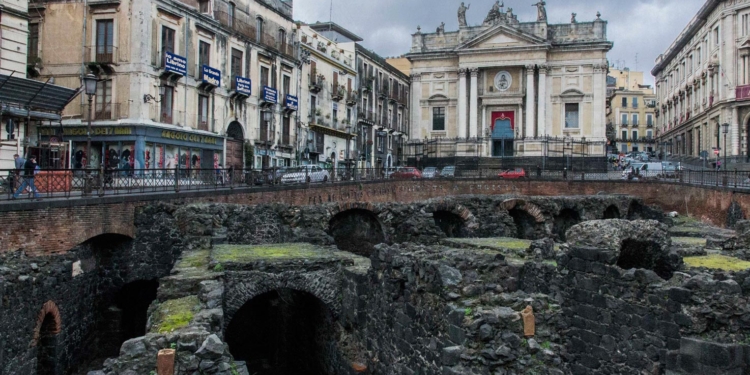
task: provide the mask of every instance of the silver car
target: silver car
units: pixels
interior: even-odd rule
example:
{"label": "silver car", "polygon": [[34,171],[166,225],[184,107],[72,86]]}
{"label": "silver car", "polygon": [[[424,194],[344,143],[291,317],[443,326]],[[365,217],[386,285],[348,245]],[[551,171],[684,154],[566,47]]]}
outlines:
{"label": "silver car", "polygon": [[434,167],[428,167],[423,170],[422,175],[423,178],[435,178],[439,176],[440,175],[438,170]]}
{"label": "silver car", "polygon": [[331,179],[328,171],[316,165],[305,165],[289,172],[283,175],[281,179],[281,184],[300,183],[306,183],[327,182]]}

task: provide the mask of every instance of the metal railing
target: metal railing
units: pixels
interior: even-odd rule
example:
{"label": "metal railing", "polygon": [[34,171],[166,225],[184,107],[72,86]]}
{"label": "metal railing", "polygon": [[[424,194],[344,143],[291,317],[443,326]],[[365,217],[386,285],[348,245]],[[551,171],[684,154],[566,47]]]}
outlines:
{"label": "metal railing", "polygon": [[[237,170],[231,169],[140,169],[46,170],[37,171],[33,176],[26,176],[23,170],[0,170],[0,201],[20,200],[85,198],[152,193],[176,193],[188,191],[221,190],[275,186],[283,186],[387,180],[411,180],[454,179],[577,181],[618,181],[628,183],[668,183],[750,190],[750,176],[748,172],[699,170],[683,170],[635,171],[631,169],[594,172],[567,169],[517,168],[513,169],[481,166],[470,168],[452,166],[453,170],[441,176],[439,167],[437,175],[429,179],[401,168],[322,168],[315,165],[296,168],[280,168]],[[37,191],[35,196],[30,186],[32,182]]]}
{"label": "metal railing", "polygon": [[91,63],[106,64],[116,64],[118,61],[118,47],[111,45],[94,45],[92,46],[87,46],[85,51],[87,58],[87,62]]}
{"label": "metal railing", "polygon": [[81,105],[81,115],[83,121],[88,121],[90,116],[92,121],[103,120],[115,120],[127,117],[125,107],[120,105],[122,103],[93,103],[93,110],[91,112],[88,104]]}

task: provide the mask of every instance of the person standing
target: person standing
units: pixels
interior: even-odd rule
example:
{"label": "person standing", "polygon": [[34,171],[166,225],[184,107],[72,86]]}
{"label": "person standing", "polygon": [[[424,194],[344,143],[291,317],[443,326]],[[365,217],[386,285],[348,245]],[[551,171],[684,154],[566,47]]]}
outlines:
{"label": "person standing", "polygon": [[10,190],[15,189],[16,185],[18,185],[20,180],[20,173],[26,161],[22,156],[21,158],[18,154],[14,154],[15,169],[11,178]]}
{"label": "person standing", "polygon": [[34,178],[37,166],[36,159],[34,156],[30,156],[23,166],[23,181],[20,187],[18,188],[13,196],[13,199],[17,199],[20,193],[28,186],[33,193],[35,199],[40,199],[34,182]]}

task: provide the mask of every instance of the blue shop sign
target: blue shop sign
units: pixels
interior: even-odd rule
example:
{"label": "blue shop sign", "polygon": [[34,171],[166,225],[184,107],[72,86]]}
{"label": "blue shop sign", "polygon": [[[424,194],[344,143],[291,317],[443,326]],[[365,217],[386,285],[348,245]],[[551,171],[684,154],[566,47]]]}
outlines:
{"label": "blue shop sign", "polygon": [[187,62],[186,58],[167,51],[165,57],[165,71],[175,73],[183,76],[187,76]]}
{"label": "blue shop sign", "polygon": [[237,93],[248,96],[251,96],[252,89],[251,80],[248,78],[237,76],[236,79],[235,84]]}
{"label": "blue shop sign", "polygon": [[266,86],[263,87],[262,99],[266,102],[278,103],[278,94],[276,89]]}
{"label": "blue shop sign", "polygon": [[202,65],[202,76],[203,82],[207,83],[216,87],[221,87],[221,71],[217,69],[211,67],[207,65]]}
{"label": "blue shop sign", "polygon": [[294,111],[298,110],[298,98],[295,96],[286,94],[286,108]]}

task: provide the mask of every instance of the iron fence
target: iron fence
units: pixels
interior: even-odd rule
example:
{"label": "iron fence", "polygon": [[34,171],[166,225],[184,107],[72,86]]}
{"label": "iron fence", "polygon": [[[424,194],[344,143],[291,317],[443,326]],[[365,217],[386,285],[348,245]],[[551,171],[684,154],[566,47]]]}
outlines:
{"label": "iron fence", "polygon": [[176,193],[190,191],[249,189],[268,187],[297,186],[307,187],[322,184],[391,180],[464,180],[469,179],[539,181],[619,181],[629,183],[668,183],[750,190],[750,173],[735,171],[687,170],[639,171],[609,171],[597,172],[562,169],[481,167],[467,168],[452,166],[448,168],[439,168],[426,179],[412,167],[386,168],[356,168],[352,167],[326,168],[315,166],[307,166],[296,168],[278,168],[241,170],[227,169],[181,169],[115,170],[107,169],[85,170],[42,170],[33,175],[33,184],[37,192],[36,197],[30,186],[32,179],[20,170],[0,170],[0,201],[66,198],[99,197],[153,193]]}

